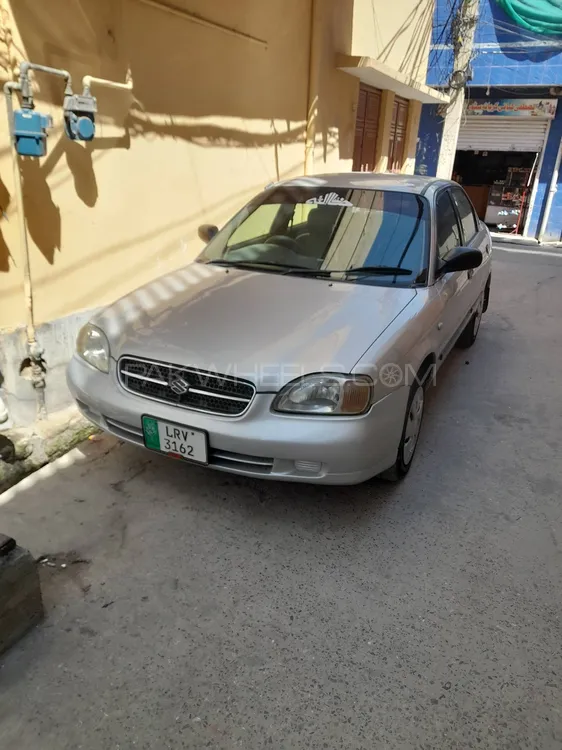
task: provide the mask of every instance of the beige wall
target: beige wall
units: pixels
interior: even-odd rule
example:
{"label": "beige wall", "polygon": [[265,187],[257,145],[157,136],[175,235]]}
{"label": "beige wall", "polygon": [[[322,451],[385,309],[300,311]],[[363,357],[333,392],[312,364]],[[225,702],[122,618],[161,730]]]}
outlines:
{"label": "beige wall", "polygon": [[379,0],[355,0],[353,15],[353,27],[351,55],[370,57],[404,74],[419,83],[425,83],[434,7],[434,0],[392,0],[386,3]]}
{"label": "beige wall", "polygon": [[[221,224],[253,194],[274,179],[302,173],[309,70],[310,0],[176,0],[173,4],[266,41],[265,46],[178,17],[133,0],[4,0],[4,15],[0,60],[2,80],[12,79],[21,58],[70,70],[76,91],[84,73],[124,82],[128,73],[134,80],[134,94],[98,89],[97,138],[89,145],[69,141],[62,133],[61,118],[62,87],[60,81],[38,73],[35,80],[36,110],[53,114],[55,125],[49,136],[47,158],[21,162],[31,249],[31,266],[37,323],[109,302],[155,276],[189,262],[201,248],[195,229],[204,221]],[[314,170],[350,170],[358,82],[333,68],[335,45],[348,45],[352,27],[349,0],[323,0],[328,20],[322,40],[323,67]],[[0,328],[10,329],[23,323],[22,261],[15,217],[12,171],[3,100],[0,115],[0,201],[10,220],[0,219]]]}
{"label": "beige wall", "polygon": [[352,167],[356,115],[359,89],[359,80],[337,69],[335,65],[336,54],[351,45],[354,0],[316,0],[321,6],[323,13],[320,23],[321,31],[321,41],[318,52],[319,56],[319,80],[318,115],[314,164],[314,172],[350,171]]}

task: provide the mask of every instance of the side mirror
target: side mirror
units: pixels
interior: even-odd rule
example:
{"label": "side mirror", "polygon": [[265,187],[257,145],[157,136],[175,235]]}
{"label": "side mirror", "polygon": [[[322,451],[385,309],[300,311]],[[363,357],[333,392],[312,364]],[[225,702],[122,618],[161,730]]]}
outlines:
{"label": "side mirror", "polygon": [[204,224],[198,227],[198,236],[203,242],[207,243],[217,234],[219,230],[217,226],[209,224]]}
{"label": "side mirror", "polygon": [[474,269],[481,265],[483,258],[482,251],[462,247],[458,247],[452,251],[447,258],[441,265],[438,270],[439,277],[447,273],[456,272]]}

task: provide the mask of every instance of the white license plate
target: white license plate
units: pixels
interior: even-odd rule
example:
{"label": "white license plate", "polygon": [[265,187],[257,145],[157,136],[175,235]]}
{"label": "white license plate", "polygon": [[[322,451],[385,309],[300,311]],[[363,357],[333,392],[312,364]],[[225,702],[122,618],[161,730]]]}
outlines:
{"label": "white license plate", "polygon": [[147,416],[143,416],[142,420],[144,439],[146,447],[175,457],[206,464],[208,463],[208,445],[207,436],[205,432],[181,425],[164,421]]}

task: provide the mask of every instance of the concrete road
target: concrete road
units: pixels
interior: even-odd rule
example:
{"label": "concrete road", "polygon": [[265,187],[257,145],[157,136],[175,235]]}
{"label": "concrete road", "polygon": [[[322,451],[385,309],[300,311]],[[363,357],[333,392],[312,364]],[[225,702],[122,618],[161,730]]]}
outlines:
{"label": "concrete road", "polygon": [[322,488],[249,481],[164,460],[107,438],[89,443],[1,498],[0,528],[36,553],[54,555],[55,567],[41,566],[48,619],[0,661],[0,747],[21,750],[232,748],[459,749],[562,749],[562,257],[497,251],[491,306],[474,349],[450,357],[431,396],[418,457],[409,478],[398,487],[378,482],[353,488]]}

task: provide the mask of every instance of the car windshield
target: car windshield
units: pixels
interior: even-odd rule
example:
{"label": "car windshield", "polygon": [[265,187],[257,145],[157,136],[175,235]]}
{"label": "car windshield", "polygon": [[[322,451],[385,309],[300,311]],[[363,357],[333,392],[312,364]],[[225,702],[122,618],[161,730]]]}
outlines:
{"label": "car windshield", "polygon": [[410,193],[379,190],[294,186],[278,186],[267,190],[238,213],[208,244],[198,260],[227,265],[237,265],[271,273],[302,274],[320,278],[333,278],[354,283],[406,286],[425,282],[428,262],[428,208],[425,199]]}

